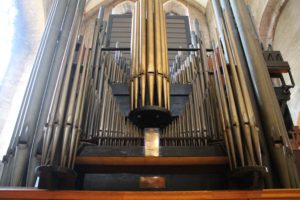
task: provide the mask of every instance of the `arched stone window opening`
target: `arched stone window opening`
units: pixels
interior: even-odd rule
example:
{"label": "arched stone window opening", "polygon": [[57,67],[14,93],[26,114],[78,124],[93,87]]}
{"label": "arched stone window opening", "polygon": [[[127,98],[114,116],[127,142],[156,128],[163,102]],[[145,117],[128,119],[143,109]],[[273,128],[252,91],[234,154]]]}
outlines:
{"label": "arched stone window opening", "polygon": [[189,16],[189,12],[187,7],[182,3],[177,0],[170,0],[164,3],[164,10],[168,15],[173,16]]}
{"label": "arched stone window opening", "polygon": [[134,9],[134,2],[130,1],[124,1],[120,3],[113,7],[112,12],[112,14],[132,14],[132,12]]}

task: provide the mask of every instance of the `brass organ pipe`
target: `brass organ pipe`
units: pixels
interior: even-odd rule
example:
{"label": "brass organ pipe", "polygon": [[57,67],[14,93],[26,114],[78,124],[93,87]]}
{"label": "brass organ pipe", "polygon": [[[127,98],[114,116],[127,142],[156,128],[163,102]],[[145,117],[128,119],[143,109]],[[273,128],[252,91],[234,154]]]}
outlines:
{"label": "brass organ pipe", "polygon": [[[264,126],[267,138],[269,143],[269,147],[274,154],[273,156],[277,169],[279,169],[280,182],[283,187],[300,187],[298,174],[295,168],[294,158],[292,153],[286,154],[286,152],[291,152],[291,148],[281,111],[272,85],[267,67],[262,54],[260,46],[255,37],[255,31],[251,22],[251,19],[247,11],[246,4],[242,1],[231,0],[230,3],[240,35],[241,42],[244,49],[246,59],[248,63],[249,72],[251,73],[252,82],[255,86],[255,92],[259,107],[264,120]],[[273,141],[282,141],[275,146]],[[290,165],[293,169],[291,171]]]}
{"label": "brass organ pipe", "polygon": [[[250,126],[253,133],[253,139],[255,143],[255,144],[259,144],[259,137],[261,130],[259,123],[258,125],[259,120],[256,113],[254,112],[257,112],[257,108],[255,108],[255,104],[252,90],[251,85],[249,78],[245,72],[244,71],[247,67],[244,59],[242,59],[241,51],[239,51],[237,45],[238,45],[236,40],[234,36],[233,30],[230,28],[228,28],[228,35],[230,40],[232,44],[232,49],[235,56],[236,63],[237,67],[237,72],[240,78],[240,81],[245,103],[248,113]],[[224,17],[226,24],[230,24],[230,21],[228,16],[227,11],[224,10]],[[262,159],[258,153],[259,148],[257,146],[256,148],[256,152],[259,163],[262,164]]]}
{"label": "brass organ pipe", "polygon": [[159,0],[155,0],[154,3],[155,12],[154,13],[155,21],[154,25],[155,35],[155,68],[156,74],[155,72],[156,78],[156,86],[157,94],[158,106],[162,107],[162,95],[164,95],[164,102],[166,102],[166,92],[164,91],[165,92],[162,91],[163,87],[163,82],[165,81],[164,72],[165,74],[164,67],[165,67],[162,59],[163,59],[165,52],[163,48],[163,44],[162,40],[165,39],[162,37],[161,30],[162,32],[161,26],[162,22],[161,11],[161,6]]}
{"label": "brass organ pipe", "polygon": [[[237,104],[240,113],[239,117],[243,124],[241,126],[245,136],[247,148],[248,148],[248,152],[250,157],[250,165],[254,165],[255,160],[254,155],[254,153],[252,143],[254,146],[255,151],[257,154],[257,159],[261,158],[260,153],[260,148],[259,143],[257,144],[253,143],[251,135],[253,135],[250,130],[248,114],[246,108],[244,100],[237,75],[237,74],[233,57],[229,44],[227,35],[223,29],[224,33],[224,37],[226,48],[228,49],[227,53],[228,53],[229,64],[234,84],[232,84],[234,89]],[[259,160],[257,164],[262,163]]]}
{"label": "brass organ pipe", "polygon": [[136,7],[137,12],[136,13],[136,26],[135,28],[136,32],[135,36],[136,34],[135,42],[136,40],[135,47],[135,53],[136,53],[135,57],[134,76],[134,108],[136,109],[138,106],[139,88],[139,64],[140,66],[139,58],[140,50],[139,46],[140,40],[140,28],[139,30],[140,24],[140,1],[138,1]]}
{"label": "brass organ pipe", "polygon": [[147,80],[149,96],[149,105],[152,106],[154,105],[154,81],[155,76],[154,59],[154,36],[153,21],[154,23],[153,16],[153,0],[147,0],[147,53],[148,57],[147,64]]}
{"label": "brass organ pipe", "polygon": [[163,56],[164,82],[165,88],[164,90],[166,94],[165,95],[165,108],[168,110],[170,110],[170,91],[169,74],[169,69],[168,52],[167,37],[166,18],[165,13],[163,8],[163,4],[160,0],[161,6],[160,5],[161,11],[161,20],[162,28],[161,32],[163,40],[162,41],[162,49],[163,53],[166,53]]}
{"label": "brass organ pipe", "polygon": [[[215,15],[218,19],[218,27],[220,34],[223,39],[222,41],[225,52],[227,56],[227,61],[229,61],[230,70],[232,75],[232,79],[233,91],[235,95],[235,99],[238,107],[239,115],[242,124],[241,126],[245,136],[246,142],[246,146],[248,150],[248,153],[250,157],[250,165],[253,165],[255,161],[258,162],[254,164],[262,164],[261,155],[260,144],[258,136],[257,127],[253,127],[253,115],[251,120],[248,113],[253,114],[253,111],[252,103],[248,101],[246,105],[246,97],[250,98],[248,92],[248,88],[245,87],[245,81],[243,76],[239,79],[237,72],[236,61],[240,61],[238,57],[234,55],[232,44],[230,44],[229,37],[225,27],[225,20],[222,16],[219,0],[213,0],[213,6],[215,10]],[[228,32],[233,31],[228,29]]]}
{"label": "brass organ pipe", "polygon": [[140,18],[141,16],[140,23],[140,51],[141,49],[140,56],[140,66],[139,70],[140,80],[141,101],[141,105],[142,107],[145,106],[146,102],[146,80],[147,66],[146,53],[147,55],[146,46],[146,42],[147,34],[146,36],[147,31],[146,26],[146,20],[147,4],[147,0],[141,0],[140,13],[141,13]]}
{"label": "brass organ pipe", "polygon": [[[205,102],[205,92],[203,96],[200,92],[199,93],[201,86],[201,80],[200,76],[198,76],[195,81],[195,88],[196,92],[195,93],[197,104],[197,108],[199,116],[198,118],[199,128],[199,134],[203,137],[205,138],[206,136],[206,130],[207,132],[206,123],[205,106],[206,106]],[[207,140],[204,140],[204,142],[205,144]]]}
{"label": "brass organ pipe", "polygon": [[133,110],[134,108],[134,88],[134,74],[135,56],[135,42],[136,34],[135,36],[136,30],[135,31],[136,21],[136,17],[137,7],[137,3],[135,3],[135,9],[133,11],[132,19],[131,36],[131,59],[130,76],[130,109]]}
{"label": "brass organ pipe", "polygon": [[225,142],[226,142],[228,146],[228,150],[229,160],[230,158],[232,159],[230,163],[231,163],[231,167],[233,168],[237,167],[236,155],[234,142],[232,134],[232,129],[231,127],[229,113],[225,95],[223,87],[223,85],[220,72],[219,73],[218,62],[215,54],[212,54],[213,59],[212,60],[216,78],[216,84],[219,92],[216,94],[220,94],[216,96],[219,99],[220,103],[220,109],[221,107],[223,117],[222,118],[224,121],[224,125],[225,133],[224,131]]}
{"label": "brass organ pipe", "polygon": [[244,152],[242,146],[241,137],[239,120],[238,118],[236,106],[234,102],[234,99],[231,86],[229,77],[225,61],[224,57],[220,49],[217,50],[220,60],[220,64],[223,70],[225,82],[226,85],[229,105],[230,115],[233,128],[233,132],[235,136],[235,140],[237,145],[239,154],[241,161],[241,165],[243,166],[245,165],[245,161]]}

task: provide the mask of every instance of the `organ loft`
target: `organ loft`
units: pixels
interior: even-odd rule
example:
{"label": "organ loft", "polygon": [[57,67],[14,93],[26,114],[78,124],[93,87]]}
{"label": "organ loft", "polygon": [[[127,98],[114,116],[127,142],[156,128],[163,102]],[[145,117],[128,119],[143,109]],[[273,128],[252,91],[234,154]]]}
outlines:
{"label": "organ loft", "polygon": [[[206,9],[206,23],[194,17],[179,15],[168,6],[170,2],[195,6],[197,1],[136,0],[127,2],[127,11],[121,14],[109,9],[110,3],[101,3],[93,9],[96,17],[88,14],[86,10],[90,2],[85,0],[52,0],[44,30],[7,151],[2,160],[3,168],[0,184],[0,199],[37,199],[58,197],[62,199],[124,198],[151,199],[199,198],[222,199],[227,195],[229,199],[277,198],[287,199],[300,198],[299,167],[297,163],[297,137],[300,133],[287,105],[299,77],[293,76],[292,68],[278,49],[274,49],[271,43],[264,43],[258,33],[256,25],[246,0],[209,0]],[[8,187],[24,187],[26,189],[9,192]]]}

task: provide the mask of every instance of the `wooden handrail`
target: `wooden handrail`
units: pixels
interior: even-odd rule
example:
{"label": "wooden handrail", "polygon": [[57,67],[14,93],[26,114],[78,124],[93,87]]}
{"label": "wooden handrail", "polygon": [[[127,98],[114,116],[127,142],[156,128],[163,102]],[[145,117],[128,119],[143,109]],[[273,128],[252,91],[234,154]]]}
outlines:
{"label": "wooden handrail", "polygon": [[154,191],[134,192],[112,192],[104,191],[106,192],[88,191],[54,191],[40,190],[26,189],[22,190],[18,189],[0,189],[0,200],[9,200],[7,199],[15,200],[19,199],[28,200],[26,199],[41,200],[47,199],[54,200],[90,200],[94,199],[101,200],[132,199],[139,200],[153,200],[162,199],[166,200],[185,199],[191,200],[200,199],[215,199],[220,200],[231,199],[238,200],[279,199],[300,199],[300,190],[289,189],[275,190],[266,190],[244,191],[183,191],[169,192],[171,191],[163,192]]}
{"label": "wooden handrail", "polygon": [[133,166],[137,165],[148,166],[154,166],[154,165],[158,166],[169,165],[181,166],[186,165],[226,165],[228,162],[228,158],[225,156],[221,156],[199,157],[110,157],[88,156],[78,156],[76,159],[76,165],[104,165],[121,166],[119,165],[126,166]]}

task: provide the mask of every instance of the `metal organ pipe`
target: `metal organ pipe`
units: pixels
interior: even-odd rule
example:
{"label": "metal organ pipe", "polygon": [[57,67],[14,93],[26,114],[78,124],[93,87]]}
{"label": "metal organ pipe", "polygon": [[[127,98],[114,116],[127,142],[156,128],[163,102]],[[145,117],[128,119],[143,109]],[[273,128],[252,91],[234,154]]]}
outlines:
{"label": "metal organ pipe", "polygon": [[255,38],[255,32],[245,5],[244,1],[230,0],[230,3],[240,36],[241,41],[245,54],[251,76],[252,82],[254,86],[255,95],[258,102],[260,113],[264,120],[264,124],[263,124],[267,138],[268,145],[271,151],[271,156],[277,168],[281,183],[283,187],[299,187],[299,179],[295,168],[295,164],[293,158],[293,154],[288,152],[292,152],[283,119],[276,97],[262,52],[259,44]]}
{"label": "metal organ pipe", "polygon": [[[116,41],[116,48],[107,48],[107,23],[103,20],[105,8],[101,7],[92,33],[81,35],[81,23],[84,17],[85,0],[61,0],[54,1],[24,99],[4,165],[4,174],[1,178],[1,185],[20,186],[26,175],[26,186],[34,186],[37,174],[41,180],[50,173],[58,173],[76,179],[75,166],[79,147],[88,144],[98,148],[146,146],[145,135],[152,132],[156,135],[156,142],[162,147],[190,147],[198,149],[216,145],[224,147],[228,156],[230,178],[234,179],[236,174],[253,173],[263,180],[266,174],[266,187],[273,187],[277,172],[282,187],[297,187],[299,184],[287,135],[264,61],[255,37],[252,25],[242,0],[211,0],[218,27],[216,34],[221,38],[221,42],[212,43],[213,49],[207,52],[204,45],[198,20],[194,21],[195,31],[191,33],[192,43],[189,49],[180,49],[170,70],[169,64],[167,36],[167,21],[161,0],[140,0],[136,2],[132,17],[131,38],[131,65],[122,54],[122,43]],[[171,101],[171,96],[181,92],[175,88],[190,88],[185,94],[185,101],[181,104],[182,110],[176,114],[172,113],[177,105]],[[145,113],[153,123],[142,126],[138,120]],[[121,103],[128,97],[128,109]],[[44,182],[40,181],[38,187],[45,187]],[[85,43],[92,40],[91,48]],[[126,92],[124,88],[128,88],[129,96]],[[118,97],[118,91],[123,98]],[[270,169],[275,169],[271,174]]]}
{"label": "metal organ pipe", "polygon": [[131,53],[133,61],[131,68],[131,76],[133,80],[131,80],[131,104],[131,110],[146,106],[156,106],[163,107],[168,110],[169,110],[170,99],[169,78],[168,53],[166,36],[165,17],[161,1],[155,0],[151,0],[145,1],[137,1],[134,13],[132,32],[132,46]]}

